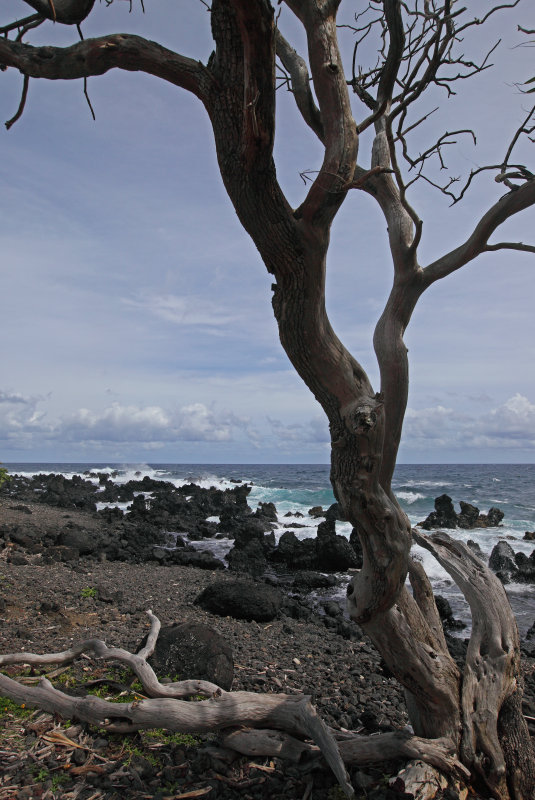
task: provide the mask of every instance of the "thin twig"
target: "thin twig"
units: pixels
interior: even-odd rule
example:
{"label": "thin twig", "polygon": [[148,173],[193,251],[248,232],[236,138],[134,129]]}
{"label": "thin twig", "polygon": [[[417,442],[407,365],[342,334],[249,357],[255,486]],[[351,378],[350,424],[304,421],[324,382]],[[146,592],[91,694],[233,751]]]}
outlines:
{"label": "thin twig", "polygon": [[21,98],[16,114],[9,120],[5,122],[5,126],[8,131],[16,121],[21,117],[24,110],[25,105],[27,97],[29,82],[29,76],[24,74],[23,86]]}
{"label": "thin twig", "polygon": [[22,28],[38,20],[45,19],[39,14],[35,14],[19,20],[17,20],[7,25],[0,28],[0,35],[6,35],[10,32],[14,30]]}
{"label": "thin twig", "polygon": [[499,242],[501,243],[491,244],[487,245],[484,249],[486,251],[494,251],[502,249],[508,249],[526,252],[530,252],[535,253],[535,245],[527,245],[521,242]]}
{"label": "thin twig", "polygon": [[96,120],[96,116],[89,97],[87,90],[87,77],[84,77],[84,94],[90,110],[92,117],[94,121]]}

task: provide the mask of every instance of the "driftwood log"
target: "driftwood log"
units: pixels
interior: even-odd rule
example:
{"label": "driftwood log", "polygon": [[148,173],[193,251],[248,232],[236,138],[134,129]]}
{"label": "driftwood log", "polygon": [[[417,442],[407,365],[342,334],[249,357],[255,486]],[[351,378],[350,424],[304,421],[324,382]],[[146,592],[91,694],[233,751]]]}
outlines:
{"label": "driftwood log", "polygon": [[[136,654],[119,648],[109,647],[100,639],[88,639],[65,651],[40,655],[25,652],[0,655],[0,667],[16,664],[25,664],[37,667],[68,664],[83,654],[124,664],[136,674],[149,698],[126,703],[113,703],[94,696],[72,697],[55,688],[45,676],[41,677],[37,686],[24,685],[0,672],[0,693],[16,702],[87,722],[111,732],[128,733],[157,727],[187,733],[197,733],[220,730],[222,745],[245,755],[281,756],[297,762],[304,753],[322,753],[348,798],[354,795],[344,764],[372,763],[401,757],[425,762],[434,775],[438,772],[464,779],[470,774],[455,757],[447,740],[426,740],[403,731],[371,736],[364,736],[332,730],[320,718],[307,695],[259,694],[244,691],[228,692],[207,681],[188,680],[162,685],[147,660],[153,652],[160,628],[159,619],[149,610],[151,628],[146,646]],[[204,700],[189,703],[191,696],[203,696]]]}

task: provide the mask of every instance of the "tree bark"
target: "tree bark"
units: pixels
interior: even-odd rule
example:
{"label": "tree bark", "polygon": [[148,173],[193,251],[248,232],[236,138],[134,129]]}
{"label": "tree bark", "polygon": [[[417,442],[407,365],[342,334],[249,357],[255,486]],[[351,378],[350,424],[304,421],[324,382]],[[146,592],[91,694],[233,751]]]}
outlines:
{"label": "tree bark", "polygon": [[522,680],[520,676],[520,657],[518,632],[515,620],[503,586],[499,580],[468,547],[441,532],[429,537],[415,531],[415,540],[431,552],[453,578],[469,602],[472,614],[472,629],[463,676],[461,700],[462,726],[461,755],[463,763],[470,767],[485,784],[493,797],[523,800],[533,796],[535,785],[535,755],[526,722],[521,713]]}

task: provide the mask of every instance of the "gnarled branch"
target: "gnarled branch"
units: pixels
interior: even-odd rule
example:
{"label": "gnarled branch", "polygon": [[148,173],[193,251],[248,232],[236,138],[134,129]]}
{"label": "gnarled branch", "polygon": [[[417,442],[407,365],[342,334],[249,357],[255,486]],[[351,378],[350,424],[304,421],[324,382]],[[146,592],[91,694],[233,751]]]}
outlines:
{"label": "gnarled branch", "polygon": [[71,80],[104,74],[111,69],[118,68],[129,71],[143,71],[190,91],[203,99],[211,79],[209,71],[199,62],[180,55],[156,43],[135,35],[116,34],[82,41],[68,47],[36,47],[0,38],[0,63],[6,67],[15,67],[24,75],[39,78]]}

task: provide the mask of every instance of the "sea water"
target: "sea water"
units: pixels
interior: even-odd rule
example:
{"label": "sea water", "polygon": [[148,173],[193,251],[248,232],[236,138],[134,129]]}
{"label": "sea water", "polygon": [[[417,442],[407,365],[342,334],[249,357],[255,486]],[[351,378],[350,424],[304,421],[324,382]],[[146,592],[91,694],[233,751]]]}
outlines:
{"label": "sea water", "polygon": [[[535,531],[535,464],[452,464],[424,465],[397,465],[393,482],[393,490],[413,525],[423,520],[434,509],[434,498],[445,493],[451,497],[458,512],[460,500],[473,504],[484,514],[493,506],[500,508],[505,514],[501,527],[467,530],[455,529],[448,531],[454,538],[477,541],[487,560],[496,542],[507,540],[515,552],[521,551],[529,555],[535,548],[535,543],[523,540],[524,531]],[[293,530],[298,538],[315,536],[320,519],[311,517],[308,512],[314,506],[327,507],[335,501],[329,481],[329,466],[322,464],[279,465],[231,464],[113,464],[101,462],[80,464],[24,463],[6,464],[10,472],[28,476],[40,473],[60,473],[68,477],[88,471],[108,472],[118,484],[147,476],[180,485],[195,483],[203,487],[233,488],[238,480],[251,486],[248,502],[253,509],[261,502],[273,502],[277,509],[279,526],[275,533],[278,539],[291,522],[304,526]],[[413,553],[422,560],[435,592],[446,597],[452,606],[455,615],[469,625],[470,615],[466,602],[449,576],[428,552],[414,546]],[[535,622],[535,586],[510,583],[506,588],[522,635]],[[229,540],[209,540],[195,545],[207,549],[216,550],[216,555],[223,558],[233,543]],[[350,524],[337,522],[337,532],[349,538],[351,531]]]}

